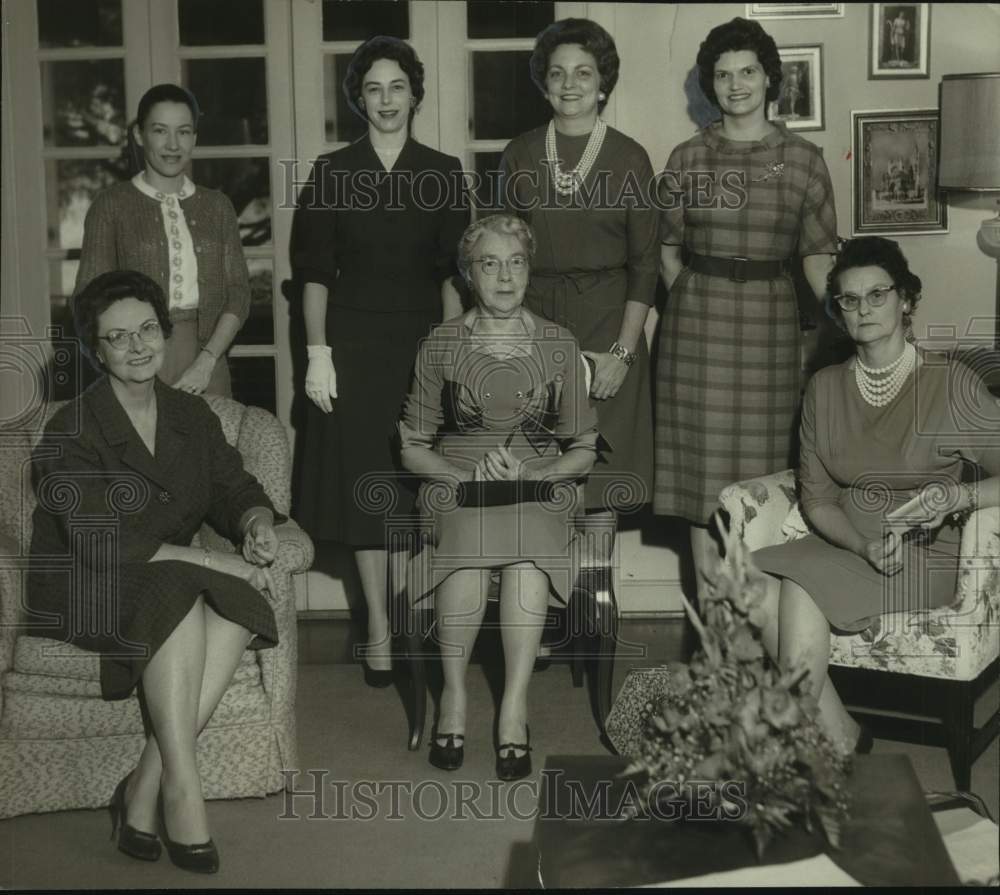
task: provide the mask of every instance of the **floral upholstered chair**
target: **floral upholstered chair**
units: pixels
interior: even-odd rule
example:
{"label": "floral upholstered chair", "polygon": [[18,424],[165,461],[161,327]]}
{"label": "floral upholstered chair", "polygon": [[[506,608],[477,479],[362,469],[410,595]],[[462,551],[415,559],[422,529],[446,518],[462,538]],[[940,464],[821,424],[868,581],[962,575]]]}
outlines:
{"label": "floral upholstered chair", "polygon": [[[47,639],[19,635],[26,560],[29,551],[35,496],[31,487],[31,451],[50,416],[61,406],[55,403],[15,427],[0,427],[0,818],[28,813],[104,806],[118,781],[135,765],[145,740],[138,698],[106,702],[101,698],[98,655]],[[263,796],[284,788],[283,769],[297,768],[295,701],[297,670],[297,618],[292,575],[306,571],[314,559],[312,541],[293,521],[276,527],[281,544],[273,569],[278,591],[272,600],[280,642],[273,650],[246,651],[232,681],[197,744],[205,798]],[[219,417],[227,440],[238,448],[248,471],[257,477],[279,512],[288,513],[290,498],[290,454],[284,428],[269,412],[215,396],[205,398]],[[233,545],[205,525],[195,541],[218,550],[235,550]]]}
{"label": "floral upholstered chair", "polygon": [[[856,634],[831,635],[831,665],[922,678],[927,691],[943,690],[944,704],[939,715],[958,789],[969,789],[971,765],[1000,731],[1000,709],[977,730],[972,716],[976,698],[1000,673],[1000,509],[986,508],[971,515],[963,531],[958,584],[954,602],[944,607],[883,614],[868,628]],[[730,485],[720,494],[720,502],[730,516],[732,524],[750,549],[785,543],[809,533],[796,499],[794,471],[788,471]]]}

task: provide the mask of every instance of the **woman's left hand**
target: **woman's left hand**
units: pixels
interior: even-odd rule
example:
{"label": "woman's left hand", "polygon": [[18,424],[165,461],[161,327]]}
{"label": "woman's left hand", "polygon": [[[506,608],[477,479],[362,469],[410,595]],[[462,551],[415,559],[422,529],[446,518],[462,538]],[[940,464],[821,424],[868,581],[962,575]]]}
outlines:
{"label": "woman's left hand", "polygon": [[583,351],[583,355],[594,361],[595,368],[590,395],[597,400],[604,400],[614,397],[621,387],[626,377],[629,368],[624,361],[607,352],[601,353],[589,351]]}
{"label": "woman's left hand", "polygon": [[515,481],[524,477],[524,470],[522,461],[514,456],[508,448],[500,447],[486,453],[481,461],[486,480],[499,481]]}
{"label": "woman's left hand", "polygon": [[213,373],[216,361],[207,351],[202,351],[173,386],[177,389],[193,394],[202,394],[207,387]]}
{"label": "woman's left hand", "polygon": [[263,520],[254,518],[246,531],[242,546],[242,553],[247,562],[260,566],[266,566],[273,562],[276,557],[279,543],[277,535],[272,525]]}

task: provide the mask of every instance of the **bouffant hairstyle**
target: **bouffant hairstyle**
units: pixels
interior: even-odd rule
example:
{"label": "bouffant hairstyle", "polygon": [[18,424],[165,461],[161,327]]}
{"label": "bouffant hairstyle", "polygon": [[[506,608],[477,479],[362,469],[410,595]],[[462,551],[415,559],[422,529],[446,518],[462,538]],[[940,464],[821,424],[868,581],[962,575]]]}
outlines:
{"label": "bouffant hairstyle", "polygon": [[118,301],[130,298],[149,304],[153,309],[165,339],[171,335],[172,326],[166,301],[161,287],[149,277],[139,272],[130,270],[118,270],[99,274],[72,300],[72,310],[75,330],[84,354],[95,368],[101,369],[97,350],[99,346],[98,323],[100,315]]}
{"label": "bouffant hairstyle", "polygon": [[362,95],[364,77],[375,62],[381,59],[396,61],[408,78],[411,91],[415,101],[410,113],[411,121],[425,94],[424,81],[424,67],[413,48],[404,41],[394,37],[380,35],[369,39],[356,50],[349,64],[342,88],[350,108],[358,115],[367,121]]}
{"label": "bouffant hairstyle", "polygon": [[136,119],[136,124],[140,130],[144,127],[146,121],[153,107],[160,102],[168,102],[179,103],[187,105],[191,112],[194,128],[197,132],[200,115],[200,108],[196,99],[192,93],[185,88],[171,83],[164,83],[153,86],[140,98]]}
{"label": "bouffant hairstyle", "polygon": [[713,28],[700,46],[696,61],[698,69],[700,86],[707,99],[718,108],[719,104],[714,87],[714,66],[722,54],[733,51],[749,50],[755,53],[769,82],[766,94],[767,103],[778,99],[782,78],[781,60],[775,42],[759,23],[738,17],[728,22]]}
{"label": "bouffant hairstyle", "polygon": [[530,261],[534,255],[536,246],[533,230],[526,222],[517,216],[504,214],[496,214],[481,218],[467,227],[458,244],[457,263],[460,273],[468,280],[473,260],[473,253],[480,238],[487,232],[517,237]]}
{"label": "bouffant hairstyle", "polygon": [[828,315],[842,324],[843,320],[843,311],[833,296],[840,292],[839,280],[842,273],[849,269],[871,266],[881,267],[888,274],[900,298],[909,303],[909,311],[903,315],[907,324],[921,298],[922,280],[912,272],[898,244],[892,240],[876,236],[866,236],[853,239],[844,243],[828,276],[825,302]]}
{"label": "bouffant hairstyle", "polygon": [[595,59],[600,79],[600,90],[606,98],[598,103],[599,112],[603,110],[618,80],[620,61],[613,38],[604,28],[589,19],[567,18],[555,22],[539,34],[529,63],[531,78],[542,93],[546,94],[546,77],[552,52],[559,46],[565,44],[578,44]]}

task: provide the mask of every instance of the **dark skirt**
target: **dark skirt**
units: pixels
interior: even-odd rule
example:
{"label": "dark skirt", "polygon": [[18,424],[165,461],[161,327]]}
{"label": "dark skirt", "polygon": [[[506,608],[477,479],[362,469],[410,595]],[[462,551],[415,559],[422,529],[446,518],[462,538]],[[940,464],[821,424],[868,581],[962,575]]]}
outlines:
{"label": "dark skirt", "polygon": [[[159,374],[160,379],[170,385],[174,385],[202,351],[198,338],[198,311],[171,312],[172,334],[166,344],[163,364]],[[232,397],[231,381],[227,358],[223,356],[217,360],[204,394]]]}
{"label": "dark skirt", "polygon": [[405,482],[399,460],[397,422],[408,390],[419,343],[440,320],[440,311],[378,313],[330,306],[327,315],[327,334],[337,378],[338,397],[332,401],[333,411],[327,415],[308,400],[301,466],[300,497],[296,519],[314,539],[334,541],[360,548],[384,549],[386,542],[385,522],[387,514],[412,514],[416,487]]}
{"label": "dark skirt", "polygon": [[674,282],[661,324],[656,382],[655,482],[654,511],[660,515],[677,515],[697,524],[706,524],[718,505],[719,492],[731,483],[770,474],[796,464],[791,454],[800,392],[800,346],[798,309],[791,281],[787,277],[739,284],[724,278],[695,273],[685,268]]}

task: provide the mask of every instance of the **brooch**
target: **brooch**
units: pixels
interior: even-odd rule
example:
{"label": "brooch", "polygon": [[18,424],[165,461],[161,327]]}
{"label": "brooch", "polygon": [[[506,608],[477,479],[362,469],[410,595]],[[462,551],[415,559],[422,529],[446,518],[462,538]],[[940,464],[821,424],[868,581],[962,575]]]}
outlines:
{"label": "brooch", "polygon": [[769,162],[765,173],[758,177],[753,178],[751,182],[761,182],[782,176],[785,166],[785,162]]}

